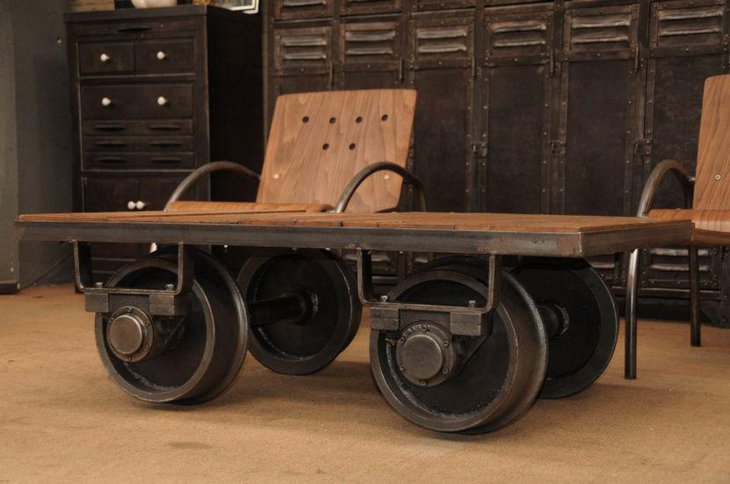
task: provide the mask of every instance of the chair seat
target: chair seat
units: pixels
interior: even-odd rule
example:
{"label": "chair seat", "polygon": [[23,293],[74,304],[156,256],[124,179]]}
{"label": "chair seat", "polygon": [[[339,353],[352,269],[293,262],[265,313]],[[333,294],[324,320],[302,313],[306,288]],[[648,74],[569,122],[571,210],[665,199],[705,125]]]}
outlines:
{"label": "chair seat", "polygon": [[184,212],[189,211],[194,212],[198,212],[202,210],[211,210],[217,213],[236,212],[323,212],[334,208],[326,204],[280,203],[235,202],[205,201],[176,201],[168,204],[165,211]]}
{"label": "chair seat", "polygon": [[656,209],[649,212],[649,217],[653,218],[679,220],[691,220],[694,225],[694,229],[691,243],[698,245],[730,245],[730,210],[707,210],[685,209]]}

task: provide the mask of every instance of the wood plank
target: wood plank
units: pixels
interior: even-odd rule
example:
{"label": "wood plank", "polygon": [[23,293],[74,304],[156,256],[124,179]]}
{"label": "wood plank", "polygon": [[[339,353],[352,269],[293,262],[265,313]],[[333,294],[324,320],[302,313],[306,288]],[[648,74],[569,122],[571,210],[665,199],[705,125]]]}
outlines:
{"label": "wood plank", "polygon": [[699,140],[697,164],[696,182],[693,207],[697,209],[711,210],[730,209],[730,75],[722,75],[708,78],[705,85]]}
{"label": "wood plank", "polygon": [[[410,144],[416,101],[416,90],[365,90],[295,94],[279,96],[275,109],[257,201],[261,203],[297,203],[334,205],[351,179],[365,167],[378,162],[389,161],[405,168]],[[363,213],[389,209],[397,206],[401,194],[402,178],[389,172],[379,172],[361,185],[352,201],[348,211]]]}

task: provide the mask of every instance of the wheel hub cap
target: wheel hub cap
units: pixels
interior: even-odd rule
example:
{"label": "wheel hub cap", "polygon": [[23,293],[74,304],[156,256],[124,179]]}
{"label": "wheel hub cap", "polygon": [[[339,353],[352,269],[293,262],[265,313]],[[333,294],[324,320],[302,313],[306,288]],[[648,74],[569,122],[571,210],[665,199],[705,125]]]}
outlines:
{"label": "wheel hub cap", "polygon": [[457,357],[451,335],[439,326],[429,322],[418,322],[407,327],[403,332],[397,344],[396,356],[399,367],[406,379],[420,386],[432,387],[444,382],[454,373]]}
{"label": "wheel hub cap", "polygon": [[126,307],[115,312],[109,320],[107,331],[107,340],[110,348],[117,357],[126,361],[135,362],[143,360],[149,354],[153,344],[154,332],[149,316],[138,308]]}

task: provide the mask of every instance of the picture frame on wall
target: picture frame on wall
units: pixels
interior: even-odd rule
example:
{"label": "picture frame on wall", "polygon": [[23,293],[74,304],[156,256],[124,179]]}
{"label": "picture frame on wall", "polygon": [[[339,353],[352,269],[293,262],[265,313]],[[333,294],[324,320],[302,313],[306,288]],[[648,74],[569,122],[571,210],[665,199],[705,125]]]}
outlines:
{"label": "picture frame on wall", "polygon": [[216,0],[215,5],[219,7],[225,8],[230,10],[239,11],[249,14],[255,14],[259,12],[259,0]]}

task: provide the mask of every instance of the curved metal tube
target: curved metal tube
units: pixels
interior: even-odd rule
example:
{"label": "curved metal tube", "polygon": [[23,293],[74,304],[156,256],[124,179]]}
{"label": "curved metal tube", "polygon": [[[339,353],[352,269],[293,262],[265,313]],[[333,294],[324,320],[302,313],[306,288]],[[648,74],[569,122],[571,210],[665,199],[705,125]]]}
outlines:
{"label": "curved metal tube", "polygon": [[[634,249],[630,254],[627,278],[626,307],[625,314],[626,323],[625,340],[625,379],[635,379],[637,371],[637,311],[639,284],[640,250]],[[694,180],[680,163],[674,160],[666,160],[659,163],[651,173],[644,187],[637,212],[637,217],[647,217],[652,207],[656,194],[663,179],[669,174],[674,175],[681,184],[683,188],[685,208],[691,208],[694,185]],[[691,323],[693,339],[699,341],[698,293],[697,274],[697,258],[696,247],[690,247],[690,282],[692,305]]]}
{"label": "curved metal tube", "polygon": [[688,173],[682,164],[675,160],[664,160],[655,167],[648,178],[643,190],[638,209],[637,216],[642,217],[647,216],[652,207],[657,192],[661,183],[666,175],[671,174],[675,176],[682,185],[683,189],[685,208],[691,208],[694,185],[694,180]]}
{"label": "curved metal tube", "polygon": [[165,204],[165,210],[170,203],[177,201],[194,185],[204,177],[215,171],[230,171],[235,172],[260,182],[260,175],[246,167],[236,163],[228,161],[217,161],[202,166],[187,176],[178,186]]}
{"label": "curved metal tube", "polygon": [[427,211],[427,205],[424,188],[422,184],[414,175],[404,168],[392,162],[379,162],[370,165],[361,170],[350,182],[344,190],[333,211],[335,213],[344,213],[356,191],[363,182],[370,176],[380,171],[390,171],[402,176],[404,180],[408,185],[412,186],[417,193],[419,209],[421,211]]}

